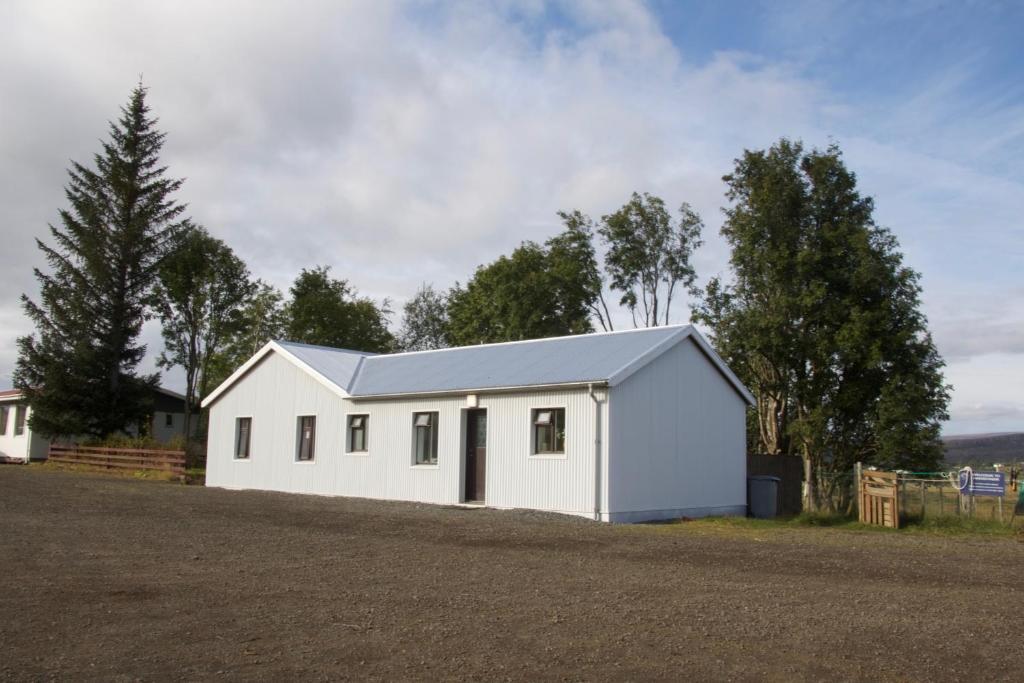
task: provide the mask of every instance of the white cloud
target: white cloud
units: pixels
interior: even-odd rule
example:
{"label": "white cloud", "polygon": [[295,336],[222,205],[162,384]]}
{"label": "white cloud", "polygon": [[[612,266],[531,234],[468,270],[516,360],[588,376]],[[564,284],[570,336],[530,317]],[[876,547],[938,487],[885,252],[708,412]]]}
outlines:
{"label": "white cloud", "polygon": [[[719,53],[699,64],[686,61],[642,3],[575,2],[559,6],[568,23],[546,26],[544,3],[486,7],[478,3],[400,6],[389,2],[324,3],[119,2],[11,3],[0,9],[0,97],[0,205],[5,206],[0,274],[0,376],[14,364],[13,339],[29,328],[17,312],[17,293],[36,289],[29,268],[40,260],[33,244],[62,205],[67,159],[87,161],[140,73],[151,88],[150,102],[169,136],[164,156],[173,175],[188,177],[182,195],[194,217],[231,244],[257,275],[285,289],[301,267],[327,263],[367,295],[403,302],[423,280],[445,287],[525,239],[543,240],[557,230],[556,210],[578,207],[598,217],[622,204],[633,190],[656,192],[672,206],[688,200],[705,217],[707,245],[696,256],[701,275],[725,272],[728,252],[717,234],[724,188],[720,179],[744,148],[766,147],[783,134],[821,145],[835,134],[866,191],[879,197],[879,218],[902,236],[911,264],[925,271],[926,303],[941,342],[952,356],[975,353],[985,339],[957,348],[943,330],[959,318],[930,293],[955,291],[965,271],[950,269],[938,241],[979,215],[1000,250],[1019,248],[1020,183],[993,178],[948,158],[866,136],[863,112],[803,73],[800,66],[745,53]],[[957,254],[984,255],[967,234],[953,240]],[[1024,311],[1004,318],[1009,340]],[[990,297],[998,284],[977,282],[977,290]],[[159,337],[150,325],[145,338],[154,346]]]}

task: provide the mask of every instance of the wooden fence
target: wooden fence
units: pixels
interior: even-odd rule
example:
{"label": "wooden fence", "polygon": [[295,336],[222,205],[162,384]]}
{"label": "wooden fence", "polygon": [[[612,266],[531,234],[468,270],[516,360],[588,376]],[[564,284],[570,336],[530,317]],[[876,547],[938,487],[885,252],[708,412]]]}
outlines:
{"label": "wooden fence", "polygon": [[162,471],[184,476],[186,464],[185,451],[132,449],[50,445],[49,458],[52,462],[86,465],[99,467]]}

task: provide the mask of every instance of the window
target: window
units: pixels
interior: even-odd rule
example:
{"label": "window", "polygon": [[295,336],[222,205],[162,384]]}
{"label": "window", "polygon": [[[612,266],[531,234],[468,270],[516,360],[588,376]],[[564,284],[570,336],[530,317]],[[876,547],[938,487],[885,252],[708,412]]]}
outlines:
{"label": "window", "polygon": [[297,448],[297,461],[312,461],[314,458],[316,416],[298,416],[298,423]]}
{"label": "window", "polygon": [[26,406],[22,405],[16,406],[16,411],[14,429],[14,436],[22,435],[25,431],[26,413]]}
{"label": "window", "polygon": [[172,413],[165,413],[165,427],[173,427],[174,422]]}
{"label": "window", "polygon": [[236,422],[235,459],[248,459],[250,456],[251,432],[252,417],[238,417]]}
{"label": "window", "polygon": [[368,449],[367,435],[369,415],[348,415],[348,425],[347,452],[366,452]]}
{"label": "window", "polygon": [[533,410],[533,454],[561,454],[565,452],[565,408],[544,408]]}
{"label": "window", "polygon": [[438,412],[432,412],[413,413],[415,465],[437,465],[437,452],[438,436],[437,432]]}
{"label": "window", "polygon": [[7,406],[0,406],[0,435],[5,435],[7,432],[7,425],[8,421],[9,409]]}

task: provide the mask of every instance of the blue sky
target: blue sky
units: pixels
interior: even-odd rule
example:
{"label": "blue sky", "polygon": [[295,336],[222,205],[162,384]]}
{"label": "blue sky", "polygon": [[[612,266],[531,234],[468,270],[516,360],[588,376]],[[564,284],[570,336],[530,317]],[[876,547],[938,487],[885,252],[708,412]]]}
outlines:
{"label": "blue sky", "polygon": [[[231,245],[256,275],[285,290],[300,268],[324,263],[367,295],[401,305],[423,281],[445,288],[526,239],[543,240],[558,230],[556,210],[578,208],[595,216],[617,209],[634,190],[658,193],[670,206],[689,201],[704,217],[706,243],[694,259],[701,280],[727,272],[728,249],[717,233],[725,200],[721,177],[744,148],[765,148],[784,135],[815,146],[838,142],[864,193],[875,197],[877,221],[895,231],[909,264],[922,273],[924,307],[955,390],[948,433],[1024,430],[1024,229],[1024,53],[1022,3],[565,1],[481,2],[203,2],[51,1],[0,4],[0,200],[4,245],[0,260],[0,384],[8,384],[16,337],[29,331],[17,296],[36,292],[30,269],[41,262],[34,243],[61,209],[68,159],[86,161],[141,73],[168,138],[164,156],[172,174],[188,178],[180,194],[192,217]],[[152,322],[145,327],[149,371],[161,340]],[[685,299],[673,311],[678,322],[689,318]],[[164,382],[179,387],[182,378],[171,372]]]}

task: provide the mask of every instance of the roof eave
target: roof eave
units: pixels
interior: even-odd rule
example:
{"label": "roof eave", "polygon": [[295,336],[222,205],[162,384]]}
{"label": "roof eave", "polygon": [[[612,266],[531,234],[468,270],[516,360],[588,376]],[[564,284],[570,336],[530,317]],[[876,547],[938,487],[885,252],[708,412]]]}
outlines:
{"label": "roof eave", "polygon": [[469,394],[498,393],[508,393],[553,390],[576,388],[584,388],[590,386],[609,386],[608,379],[593,379],[567,382],[509,386],[475,387],[456,388],[432,391],[418,391],[391,393],[365,394],[352,394],[348,397],[354,400],[381,400],[395,398],[403,398],[451,396],[463,396]]}

